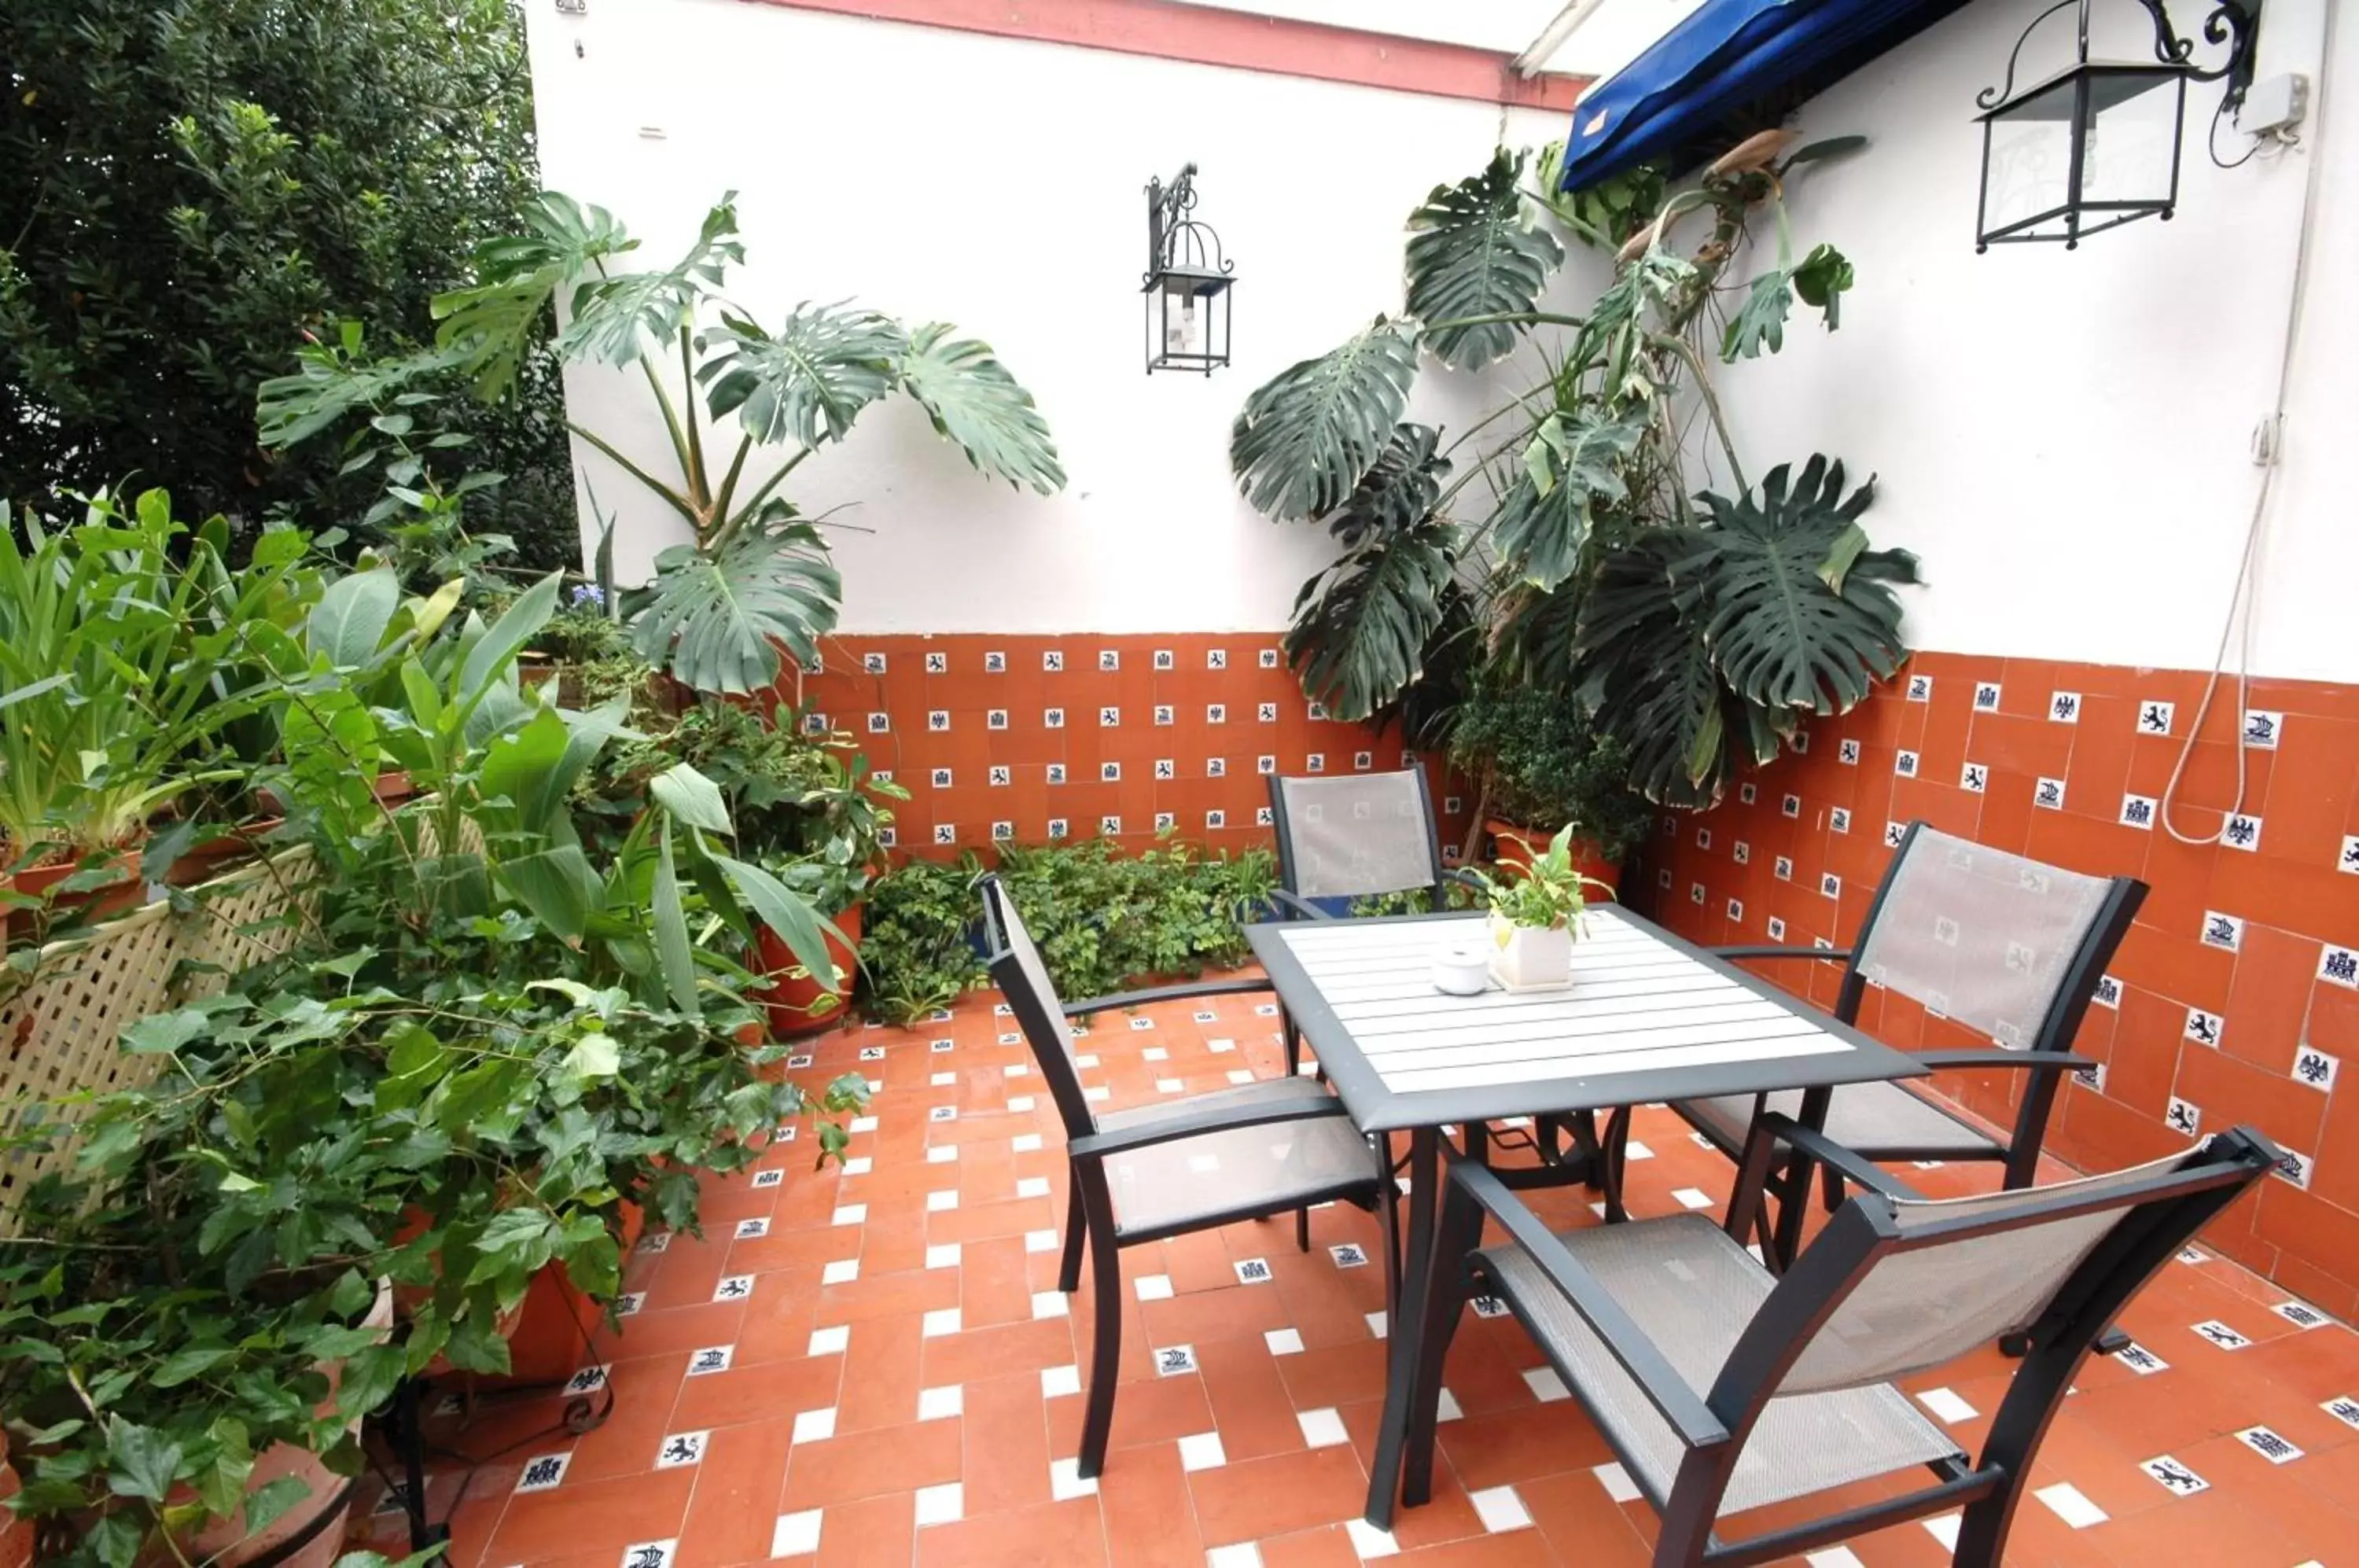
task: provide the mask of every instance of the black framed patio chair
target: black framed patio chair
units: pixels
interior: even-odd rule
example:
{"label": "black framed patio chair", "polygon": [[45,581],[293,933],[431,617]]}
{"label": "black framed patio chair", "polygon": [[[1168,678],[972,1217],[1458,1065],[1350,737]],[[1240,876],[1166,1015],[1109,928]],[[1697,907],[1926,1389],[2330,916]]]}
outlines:
{"label": "black framed patio chair", "polygon": [[[1321,905],[1425,889],[1436,912],[1446,909],[1453,884],[1480,889],[1483,883],[1462,868],[1445,866],[1426,775],[1419,768],[1382,772],[1301,776],[1266,775],[1281,884],[1272,898],[1281,920],[1338,919],[1344,912]],[[1556,1169],[1568,1160],[1593,1188],[1605,1190],[1604,1171],[1593,1117],[1585,1115],[1568,1119],[1542,1118],[1532,1132],[1500,1126],[1484,1130],[1491,1147],[1533,1149],[1543,1163],[1527,1176],[1557,1181]],[[1281,1017],[1288,1072],[1299,1071],[1301,1038],[1290,1016]]]}
{"label": "black framed patio chair", "polygon": [[[2043,1434],[2106,1324],[2210,1218],[2269,1172],[2280,1155],[2261,1135],[2239,1127],[2194,1149],[2128,1170],[2049,1185],[1942,1201],[1922,1201],[1890,1173],[1773,1112],[1751,1128],[1743,1182],[1725,1227],[1698,1214],[1551,1233],[1491,1171],[1453,1160],[1402,1421],[1404,1502],[1429,1498],[1441,1360],[1470,1294],[1505,1301],[1592,1417],[1661,1520],[1653,1563],[1663,1568],[1735,1568],[1805,1552],[1892,1524],[1962,1508],[1953,1564],[1995,1568]],[[1860,1189],[1781,1276],[1773,1276],[1737,1239],[1780,1142],[1837,1168]],[[1940,1366],[2009,1333],[2029,1340],[1976,1459],[1920,1412],[1892,1379]],[[1904,1485],[1921,1465],[1931,1478],[1874,1502],[1850,1501],[1794,1523],[1818,1494],[1888,1476]],[[1724,1542],[1716,1527],[1727,1516],[1787,1504],[1767,1526]],[[1505,1229],[1499,1245],[1479,1247],[1485,1215]]]}
{"label": "black framed patio chair", "polygon": [[980,877],[991,973],[1027,1039],[1065,1127],[1070,1181],[1060,1290],[1076,1291],[1086,1247],[1097,1306],[1078,1473],[1085,1479],[1101,1474],[1110,1432],[1120,1355],[1122,1290],[1119,1252],[1125,1247],[1340,1200],[1382,1216],[1387,1312],[1397,1312],[1400,1294],[1396,1187],[1375,1146],[1347,1119],[1343,1104],[1321,1083],[1292,1075],[1103,1114],[1093,1110],[1071,1047],[1071,1022],[1103,1011],[1182,998],[1270,989],[1266,979],[1242,979],[1147,989],[1066,1005],[1060,1002],[1037,948],[996,876]]}
{"label": "black framed patio chair", "polygon": [[[1845,965],[1832,1016],[1854,1025],[1870,985],[1895,992],[1991,1037],[1993,1047],[1925,1051],[1915,1057],[1934,1070],[2015,1070],[2029,1073],[2009,1134],[1999,1138],[1938,1101],[1892,1082],[1846,1085],[1833,1091],[1822,1131],[1868,1161],[1999,1161],[2005,1190],[2027,1187],[2035,1178],[2048,1120],[2064,1073],[2094,1065],[2069,1052],[2100,979],[2148,890],[2136,878],[2090,877],[1956,838],[1917,822],[1907,828],[1849,949],[1741,946],[1713,950],[1723,960],[1837,960]],[[1736,1159],[1758,1110],[1798,1116],[1803,1094],[1788,1092],[1679,1102],[1670,1107],[1724,1154]],[[1777,1225],[1780,1255],[1789,1256],[1799,1236],[1803,1194],[1795,1194]],[[1842,1176],[1824,1166],[1826,1206],[1831,1213],[1842,1201]]]}

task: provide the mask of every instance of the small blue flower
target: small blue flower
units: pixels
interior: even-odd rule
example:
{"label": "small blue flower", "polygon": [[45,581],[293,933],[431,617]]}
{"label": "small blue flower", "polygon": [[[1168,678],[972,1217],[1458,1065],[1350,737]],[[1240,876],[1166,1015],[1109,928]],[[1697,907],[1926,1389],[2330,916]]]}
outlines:
{"label": "small blue flower", "polygon": [[603,591],[596,584],[584,583],[576,585],[571,591],[571,603],[575,607],[603,607],[605,602]]}

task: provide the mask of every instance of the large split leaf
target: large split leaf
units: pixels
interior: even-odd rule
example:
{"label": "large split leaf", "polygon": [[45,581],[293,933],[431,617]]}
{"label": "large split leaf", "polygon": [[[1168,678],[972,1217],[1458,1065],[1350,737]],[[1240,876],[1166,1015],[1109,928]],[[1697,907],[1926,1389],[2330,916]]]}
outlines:
{"label": "large split leaf", "polygon": [[1899,633],[1901,610],[1889,584],[1916,582],[1915,559],[1904,551],[1880,551],[1867,572],[1860,571],[1864,539],[1854,521],[1873,499],[1873,480],[1844,497],[1843,465],[1814,455],[1789,485],[1789,468],[1782,464],[1766,477],[1756,495],[1700,497],[1711,522],[1700,531],[1701,569],[1710,573],[1710,613],[1704,629],[1723,678],[1736,693],[1759,705],[1837,714],[1867,697],[1875,679],[1890,677],[1906,653]]}
{"label": "large split leaf", "polygon": [[1405,422],[1396,426],[1378,458],[1363,475],[1343,505],[1322,519],[1343,545],[1355,549],[1372,536],[1390,535],[1414,528],[1430,517],[1440,496],[1440,482],[1452,467],[1449,459],[1437,455],[1439,432],[1431,427]]}
{"label": "large split leaf", "polygon": [[1542,425],[1525,452],[1524,473],[1509,488],[1494,517],[1494,543],[1506,568],[1542,592],[1552,592],[1576,571],[1598,506],[1622,502],[1629,493],[1624,467],[1646,433],[1646,419],[1641,413],[1606,419],[1586,405],[1573,416],[1552,418]]}
{"label": "large split leaf", "polygon": [[1389,706],[1421,674],[1430,643],[1442,624],[1447,596],[1454,578],[1456,535],[1447,524],[1428,522],[1407,532],[1375,539],[1307,582],[1299,595],[1285,646],[1289,659],[1299,672],[1306,694],[1324,702],[1338,719],[1357,723]]}
{"label": "large split leaf", "polygon": [[651,345],[664,350],[691,315],[699,299],[718,289],[728,264],[744,260],[744,246],[738,237],[734,191],[708,212],[696,240],[676,265],[664,270],[603,277],[578,287],[569,302],[571,319],[557,340],[560,353],[568,358],[590,358],[618,365],[628,365]]}
{"label": "large split leaf", "polygon": [[1830,332],[1840,325],[1840,295],[1854,285],[1854,266],[1830,245],[1821,244],[1799,262],[1756,278],[1736,314],[1730,319],[1723,335],[1722,359],[1731,362],[1780,350],[1785,328],[1798,293],[1806,304],[1821,310]]}
{"label": "large split leaf", "polygon": [[1631,784],[1657,803],[1683,807],[1706,807],[1717,800],[1728,772],[1723,691],[1701,630],[1700,602],[1682,576],[1695,546],[1690,529],[1650,528],[1605,560],[1583,605],[1577,647],[1582,665],[1581,696],[1601,729],[1621,740],[1631,754]]}
{"label": "large split leaf", "polygon": [[1530,223],[1517,186],[1524,158],[1500,147],[1484,171],[1454,185],[1438,186],[1411,215],[1407,256],[1408,313],[1434,325],[1427,329],[1426,341],[1445,363],[1461,369],[1475,369],[1508,354],[1516,342],[1517,325],[1500,321],[1451,325],[1467,318],[1532,311],[1549,278],[1563,261],[1563,250],[1550,234]]}
{"label": "large split leaf", "polygon": [[1257,510],[1281,520],[1321,516],[1345,504],[1363,475],[1378,458],[1402,412],[1418,368],[1415,343],[1408,326],[1378,318],[1370,327],[1332,353],[1293,365],[1252,392],[1232,427],[1231,461],[1242,491]]}
{"label": "large split leaf", "polygon": [[840,579],[815,528],[804,521],[748,521],[712,555],[686,544],[660,552],[653,597],[633,626],[633,641],[642,655],[698,691],[742,693],[766,687],[776,677],[779,646],[807,661],[817,657],[817,639],[833,626],[841,593]]}
{"label": "large split leaf", "polygon": [[478,397],[495,401],[512,386],[523,362],[541,343],[546,311],[560,289],[571,290],[596,277],[604,262],[637,247],[614,215],[598,206],[584,208],[561,193],[544,191],[526,206],[523,234],[499,237],[478,247],[474,256],[475,284],[435,296],[430,308],[438,321],[437,345],[466,354]]}
{"label": "large split leaf", "polygon": [[912,333],[900,365],[902,386],[925,408],[938,433],[956,442],[977,470],[1045,495],[1061,488],[1066,481],[1048,425],[1031,397],[981,341],[951,337],[953,327],[931,322]]}
{"label": "large split leaf", "polygon": [[757,442],[767,444],[789,439],[805,449],[845,434],[862,409],[894,388],[897,363],[909,345],[897,323],[864,308],[799,305],[774,334],[733,313],[699,340],[709,354],[696,369],[716,420],[734,412],[741,425]]}

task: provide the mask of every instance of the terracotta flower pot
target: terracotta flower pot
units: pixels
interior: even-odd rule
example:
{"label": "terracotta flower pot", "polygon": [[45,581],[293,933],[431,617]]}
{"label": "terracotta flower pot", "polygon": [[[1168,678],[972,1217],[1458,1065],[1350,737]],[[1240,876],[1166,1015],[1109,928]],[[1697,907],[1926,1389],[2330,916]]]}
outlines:
{"label": "terracotta flower pot", "polygon": [[[291,1475],[306,1482],[310,1496],[261,1530],[248,1537],[240,1519],[220,1520],[197,1534],[188,1544],[190,1559],[232,1568],[269,1559],[282,1568],[327,1568],[345,1553],[345,1521],[351,1508],[346,1478],[329,1470],[317,1454],[293,1444],[278,1443],[258,1454],[247,1487],[249,1494],[269,1482]],[[389,1283],[381,1282],[372,1309],[359,1326],[386,1333],[393,1324],[394,1295]],[[341,1377],[342,1362],[324,1365],[332,1395],[321,1410],[332,1409]],[[303,1543],[283,1557],[273,1555],[301,1536]]]}
{"label": "terracotta flower pot", "polygon": [[[1495,855],[1499,859],[1528,864],[1547,852],[1553,831],[1525,828],[1495,817],[1486,819],[1485,830],[1495,842]],[[1574,870],[1617,891],[1618,866],[1605,860],[1595,842],[1576,838],[1571,846]]]}
{"label": "terracotta flower pot", "polygon": [[235,832],[190,849],[177,858],[166,875],[167,886],[182,888],[196,887],[218,877],[239,864],[268,853],[260,839],[284,824],[283,816],[242,824]]}
{"label": "terracotta flower pot", "polygon": [[377,774],[373,786],[374,794],[380,802],[390,805],[412,799],[419,791],[406,770],[387,770]]}
{"label": "terracotta flower pot", "polygon": [[[107,920],[136,909],[146,902],[146,885],[140,870],[140,857],[136,851],[127,850],[115,856],[109,866],[120,874],[117,879],[100,887],[61,892],[59,886],[82,868],[75,861],[36,866],[0,877],[0,884],[27,898],[49,898],[58,911],[80,909],[90,922]],[[0,933],[6,932],[10,911],[0,911]]]}
{"label": "terracotta flower pot", "polygon": [[785,942],[765,926],[756,932],[756,967],[773,979],[770,987],[753,994],[767,1009],[773,1039],[785,1039],[822,1029],[841,1018],[853,983],[862,916],[861,907],[855,906],[833,917],[833,922],[844,941],[831,934],[827,939],[828,953],[838,973],[836,985],[831,988],[802,968]]}

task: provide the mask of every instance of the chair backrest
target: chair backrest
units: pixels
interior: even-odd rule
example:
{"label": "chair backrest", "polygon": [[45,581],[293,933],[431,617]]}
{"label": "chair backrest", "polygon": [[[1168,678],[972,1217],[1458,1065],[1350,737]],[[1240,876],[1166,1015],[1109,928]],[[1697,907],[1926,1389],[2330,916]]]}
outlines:
{"label": "chair backrest", "polygon": [[1070,1140],[1095,1133],[1096,1124],[1084,1093],[1071,1043],[1071,1030],[1040,954],[996,875],[980,877],[990,971],[1024,1033],[1058,1107]]}
{"label": "chair backrest", "polygon": [[2136,877],[2091,877],[1934,831],[1920,822],[1908,829],[1864,921],[1845,989],[1854,1012],[1861,983],[1872,983],[1916,999],[1933,1013],[1965,1023],[2006,1048],[2064,1050],[2071,1045],[2096,985],[2147,889]]}
{"label": "chair backrest", "polygon": [[1414,768],[1386,772],[1268,778],[1282,887],[1304,898],[1366,897],[1417,888],[1440,889],[1443,875],[1435,823],[1423,770]]}
{"label": "chair backrest", "polygon": [[2269,1171],[2280,1156],[2263,1138],[2241,1127],[2194,1149],[2130,1169],[2051,1185],[1944,1201],[1904,1201],[1871,1192],[1854,1198],[1782,1279],[1745,1337],[1760,1333],[1767,1344],[1738,1345],[1731,1367],[1750,1352],[1787,1363],[1773,1383],[1776,1394],[1797,1394],[1882,1382],[1950,1361],[2008,1334],[2068,1325],[2093,1340],[2120,1304],[2222,1207]]}

